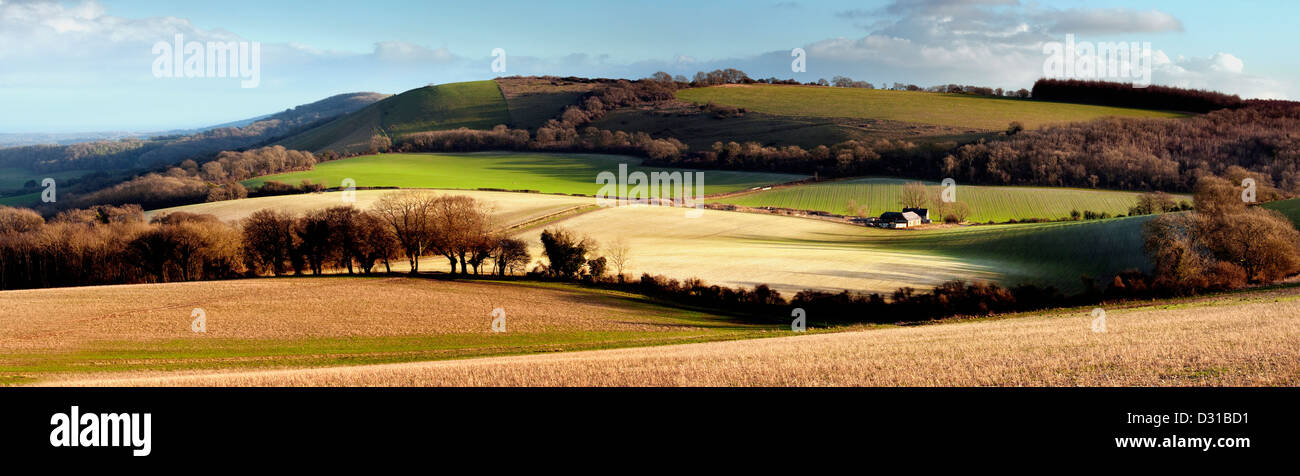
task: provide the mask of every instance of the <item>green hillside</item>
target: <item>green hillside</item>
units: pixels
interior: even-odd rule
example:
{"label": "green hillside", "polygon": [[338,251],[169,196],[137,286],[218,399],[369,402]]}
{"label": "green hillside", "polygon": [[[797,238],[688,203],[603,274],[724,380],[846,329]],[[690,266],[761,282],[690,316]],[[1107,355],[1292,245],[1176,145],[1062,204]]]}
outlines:
{"label": "green hillside", "polygon": [[741,107],[760,113],[804,117],[832,117],[885,120],[954,127],[977,131],[1004,130],[1011,121],[1018,121],[1028,128],[1036,128],[1047,124],[1082,121],[1108,116],[1137,117],[1183,117],[1178,113],[1075,104],[951,94],[850,88],[768,85],[730,85],[682,90],[677,93],[679,99],[701,104],[710,102]]}
{"label": "green hillside", "polygon": [[[682,169],[649,168],[640,166],[642,159],[634,157],[590,154],[567,154],[492,152],[474,153],[422,154],[384,154],[358,157],[326,162],[317,165],[314,170],[258,177],[244,182],[245,186],[256,187],[269,180],[294,184],[307,180],[336,188],[345,177],[354,179],[358,187],[393,186],[407,188],[422,188],[536,190],[540,192],[593,195],[602,187],[595,180],[600,171],[608,171],[617,174],[619,164],[628,164],[629,172],[660,170],[669,171]],[[706,193],[721,193],[804,179],[801,175],[703,170]]]}
{"label": "green hillside", "polygon": [[[956,199],[969,205],[972,213],[968,220],[977,222],[1035,219],[1056,219],[1070,216],[1072,210],[1102,212],[1113,215],[1126,214],[1135,203],[1138,193],[1132,192],[1059,188],[959,185],[956,189]],[[819,183],[780,188],[722,199],[718,202],[753,207],[775,207],[823,211],[840,214],[849,214],[848,205],[850,200],[868,208],[870,217],[899,209],[903,185],[911,180],[892,178],[862,178],[850,180]],[[1176,200],[1191,200],[1186,196],[1175,196]],[[937,187],[938,183],[928,182],[926,186]]]}
{"label": "green hillside", "polygon": [[291,149],[308,150],[316,152],[331,150],[342,152],[363,152],[368,149],[371,137],[379,133],[394,137],[417,132],[458,128],[487,129],[510,122],[510,115],[501,91],[494,81],[487,80],[422,87],[390,97],[360,110],[280,141],[279,144]]}

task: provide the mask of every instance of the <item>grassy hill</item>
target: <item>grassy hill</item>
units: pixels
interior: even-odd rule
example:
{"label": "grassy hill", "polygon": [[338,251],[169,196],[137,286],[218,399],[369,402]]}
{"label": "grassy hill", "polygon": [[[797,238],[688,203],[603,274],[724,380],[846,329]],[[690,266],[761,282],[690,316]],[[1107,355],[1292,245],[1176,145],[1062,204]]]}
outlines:
{"label": "grassy hill", "polygon": [[[256,187],[269,180],[293,183],[309,180],[332,187],[338,186],[345,177],[354,179],[358,187],[394,186],[408,188],[443,188],[464,189],[493,188],[511,190],[537,190],[545,193],[594,194],[602,187],[596,181],[597,174],[605,170],[617,174],[619,163],[629,164],[629,171],[676,170],[682,169],[656,169],[640,167],[641,158],[609,155],[494,152],[446,154],[384,154],[351,158],[318,164],[313,170],[260,177],[244,182],[245,186]],[[705,193],[720,193],[803,179],[799,175],[711,170],[704,171]]]}
{"label": "grassy hill", "polygon": [[760,113],[802,117],[834,117],[896,121],[958,128],[971,132],[1004,130],[1012,120],[1020,122],[1027,128],[1035,128],[1049,124],[1090,120],[1106,116],[1139,117],[1183,117],[1178,113],[1087,105],[951,94],[868,89],[770,85],[732,85],[680,90],[677,98],[699,104],[710,102],[741,107]]}
{"label": "grassy hill", "polygon": [[[1138,193],[1130,192],[1059,188],[959,185],[956,190],[957,200],[968,204],[973,212],[969,219],[973,222],[1020,220],[1033,218],[1044,219],[1056,219],[1070,216],[1071,210],[1107,212],[1113,215],[1126,214],[1135,203]],[[772,189],[718,200],[720,202],[752,207],[764,206],[823,211],[840,214],[849,214],[848,203],[851,199],[861,206],[867,206],[871,216],[900,209],[899,201],[904,184],[915,180],[891,178],[861,178],[850,180],[817,183]],[[1174,199],[1190,201],[1190,197],[1179,195]],[[938,183],[926,182],[926,186],[937,187]]]}
{"label": "grassy hill", "polygon": [[503,94],[495,81],[485,80],[423,87],[392,96],[357,111],[280,141],[280,145],[293,149],[315,151],[333,150],[341,152],[363,152],[368,149],[371,137],[377,134],[399,136],[415,132],[457,128],[488,129],[496,125],[509,123],[511,119]]}

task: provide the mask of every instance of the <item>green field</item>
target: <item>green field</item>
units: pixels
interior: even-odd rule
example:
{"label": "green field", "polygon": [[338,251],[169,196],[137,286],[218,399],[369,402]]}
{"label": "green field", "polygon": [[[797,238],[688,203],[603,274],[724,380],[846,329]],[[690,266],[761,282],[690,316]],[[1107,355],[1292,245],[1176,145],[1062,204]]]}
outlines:
{"label": "green field", "polygon": [[27,194],[0,198],[0,205],[9,206],[31,206],[37,204],[40,200],[41,192],[35,192]]}
{"label": "green field", "polygon": [[10,191],[14,191],[22,189],[27,181],[34,180],[40,187],[40,182],[45,178],[52,178],[59,182],[79,178],[93,172],[89,170],[78,170],[51,172],[35,172],[24,168],[0,167],[0,192]]}
{"label": "green field", "polygon": [[1267,209],[1275,210],[1283,214],[1295,224],[1300,224],[1300,198],[1292,199],[1276,201],[1262,204],[1261,206]]}
{"label": "green field", "polygon": [[1082,121],[1108,116],[1137,117],[1183,117],[1178,113],[1075,104],[951,94],[848,88],[765,85],[744,85],[686,89],[677,92],[679,99],[701,104],[710,102],[742,107],[755,112],[788,116],[875,119],[955,127],[978,131],[1004,130],[1011,121],[1018,121],[1028,128],[1036,128],[1047,124]]}
{"label": "green field", "polygon": [[[1135,203],[1138,193],[1130,192],[1056,188],[958,185],[955,191],[957,200],[969,205],[972,213],[968,221],[977,222],[1035,219],[1056,219],[1069,217],[1072,210],[1106,212],[1112,215],[1126,214]],[[900,199],[904,184],[913,180],[890,178],[860,178],[851,180],[827,182],[772,189],[719,200],[719,202],[751,207],[775,207],[822,211],[849,215],[848,204],[850,200],[868,208],[870,217],[889,211],[897,211],[901,208]],[[1174,199],[1190,201],[1190,197],[1178,195]],[[927,187],[938,187],[938,183],[926,182]]]}
{"label": "green field", "polygon": [[[294,184],[307,180],[337,188],[344,178],[354,178],[358,187],[394,186],[408,188],[419,188],[535,190],[539,192],[594,195],[601,187],[595,179],[602,170],[618,173],[619,163],[629,164],[629,172],[658,170],[669,171],[682,169],[659,169],[640,167],[640,158],[610,155],[484,152],[449,154],[385,154],[352,158],[316,164],[315,170],[258,177],[244,182],[245,186],[256,187],[269,180]],[[721,193],[805,178],[797,175],[753,172],[704,171],[705,193]]]}
{"label": "green field", "polygon": [[279,144],[291,149],[317,151],[363,152],[368,149],[371,137],[380,132],[392,137],[423,131],[453,129],[463,127],[474,129],[489,129],[497,125],[511,123],[511,118],[505,99],[495,81],[485,80],[423,87],[390,97],[322,125],[282,140]]}

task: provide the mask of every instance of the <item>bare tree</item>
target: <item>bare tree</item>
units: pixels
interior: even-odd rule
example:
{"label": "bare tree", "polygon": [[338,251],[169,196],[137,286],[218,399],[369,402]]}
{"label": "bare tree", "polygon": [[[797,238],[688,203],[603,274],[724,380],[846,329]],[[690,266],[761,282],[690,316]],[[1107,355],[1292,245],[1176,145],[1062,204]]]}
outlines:
{"label": "bare tree", "polygon": [[900,203],[903,208],[921,208],[925,207],[928,199],[925,185],[921,182],[909,182],[903,186]]}
{"label": "bare tree", "polygon": [[608,246],[605,252],[606,256],[616,272],[618,276],[619,281],[622,282],[624,278],[624,272],[630,261],[630,247],[624,238],[618,238]]}
{"label": "bare tree", "polygon": [[373,206],[374,214],[392,230],[395,239],[408,260],[411,274],[419,273],[419,258],[425,254],[439,237],[440,233],[433,211],[439,199],[435,195],[425,192],[397,192],[383,195]]}

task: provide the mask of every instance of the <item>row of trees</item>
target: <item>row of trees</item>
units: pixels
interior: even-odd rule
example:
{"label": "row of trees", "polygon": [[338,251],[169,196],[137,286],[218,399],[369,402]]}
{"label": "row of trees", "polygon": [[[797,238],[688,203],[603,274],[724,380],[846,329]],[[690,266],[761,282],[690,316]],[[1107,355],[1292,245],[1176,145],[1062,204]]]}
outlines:
{"label": "row of trees", "polygon": [[320,274],[332,269],[369,274],[379,265],[391,272],[393,260],[407,258],[412,273],[419,272],[419,258],[433,255],[447,257],[451,272],[508,274],[521,273],[531,260],[525,243],[494,230],[487,205],[468,197],[397,191],[381,198],[370,212],[358,210],[349,205],[333,207],[297,216],[274,210],[257,211],[237,225],[224,224],[213,216],[179,212],[158,216],[147,222],[140,206],[101,206],[63,211],[49,221],[29,209],[0,207],[0,289],[221,279],[255,275]]}
{"label": "row of trees", "polygon": [[1137,87],[1130,83],[1069,79],[1040,79],[1033,85],[1032,96],[1036,99],[1043,100],[1162,110],[1182,111],[1203,113],[1221,109],[1242,107],[1245,103],[1240,97],[1211,91],[1152,85]]}
{"label": "row of trees", "polygon": [[148,173],[89,193],[76,195],[48,207],[47,214],[59,209],[82,208],[100,205],[119,205],[134,204],[153,209],[203,202],[246,198],[250,194],[239,181],[258,176],[291,171],[310,170],[319,161],[311,152],[284,149],[281,145],[239,152],[222,152],[215,158],[200,164],[193,160],[186,160],[161,172]]}

